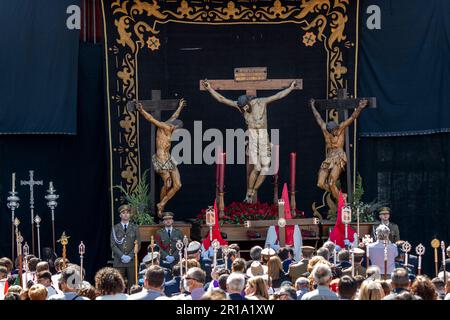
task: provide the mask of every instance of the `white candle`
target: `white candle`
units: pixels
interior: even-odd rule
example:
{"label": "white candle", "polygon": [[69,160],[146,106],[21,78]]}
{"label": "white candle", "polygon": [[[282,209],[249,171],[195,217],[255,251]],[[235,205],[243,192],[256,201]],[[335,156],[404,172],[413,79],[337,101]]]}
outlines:
{"label": "white candle", "polygon": [[15,192],[15,173],[12,173],[12,192]]}
{"label": "white candle", "polygon": [[421,255],[419,255],[418,260],[418,270],[421,270]]}
{"label": "white candle", "polygon": [[53,186],[53,182],[51,181],[50,180],[49,187],[50,191],[53,191],[54,190]]}
{"label": "white candle", "polygon": [[446,264],[445,260],[446,260],[445,248],[445,244],[444,241],[441,241],[442,258],[442,263],[444,267],[444,272],[446,271],[445,268]]}
{"label": "white candle", "polygon": [[408,263],[408,252],[406,252],[405,255],[405,266],[407,269]]}

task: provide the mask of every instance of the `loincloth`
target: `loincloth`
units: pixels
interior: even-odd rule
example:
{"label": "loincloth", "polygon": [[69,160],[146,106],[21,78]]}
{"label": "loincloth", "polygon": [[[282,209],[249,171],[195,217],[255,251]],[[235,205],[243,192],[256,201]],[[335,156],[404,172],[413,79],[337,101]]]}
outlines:
{"label": "loincloth", "polygon": [[152,162],[154,169],[156,172],[165,171],[171,171],[175,169],[176,169],[177,163],[173,157],[171,155],[170,158],[168,160],[163,163],[157,159],[156,155],[155,153],[152,157]]}
{"label": "loincloth", "polygon": [[347,158],[346,154],[343,150],[339,149],[332,149],[328,154],[326,158],[322,163],[320,168],[323,169],[330,170],[337,166],[343,170],[345,170],[345,166],[347,162]]}
{"label": "loincloth", "polygon": [[272,145],[269,140],[267,130],[265,129],[248,129],[249,138],[247,142],[246,154],[249,158],[249,163],[255,165],[257,170],[261,170],[261,167],[266,167],[270,166],[271,158],[271,149]]}

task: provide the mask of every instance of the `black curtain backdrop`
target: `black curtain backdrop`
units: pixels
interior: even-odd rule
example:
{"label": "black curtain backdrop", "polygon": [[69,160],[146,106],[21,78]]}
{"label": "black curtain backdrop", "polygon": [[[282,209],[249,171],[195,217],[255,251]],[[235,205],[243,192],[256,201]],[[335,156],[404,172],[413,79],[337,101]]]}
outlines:
{"label": "black curtain backdrop", "polygon": [[[29,204],[29,187],[20,185],[20,180],[28,180],[28,170],[35,170],[35,180],[44,180],[44,186],[35,186],[35,212],[42,218],[41,229],[41,247],[52,247],[52,242],[50,209],[46,206],[45,194],[51,180],[60,196],[55,213],[57,240],[64,230],[70,237],[67,252],[69,260],[79,264],[78,246],[82,240],[86,246],[85,266],[88,278],[92,277],[94,272],[107,263],[109,251],[109,237],[110,219],[108,214],[106,156],[106,140],[105,113],[103,97],[102,45],[80,44],[78,75],[78,119],[77,136],[39,136],[35,135],[3,136],[0,140],[0,162],[2,163],[0,193],[2,200],[0,211],[0,224],[2,228],[0,235],[0,256],[11,256],[10,212],[6,205],[6,199],[11,188],[11,173],[16,171],[16,186],[20,199],[20,206],[16,213],[21,222],[20,229],[24,238],[31,247],[31,228]],[[60,257],[62,250],[61,245],[57,243],[56,250]]]}
{"label": "black curtain backdrop", "polygon": [[68,29],[66,22],[71,15],[66,12],[68,7],[81,4],[79,0],[15,0],[15,1],[0,1],[0,30],[2,30],[2,47],[0,51],[0,72],[2,76],[0,82],[0,134],[76,134],[77,120],[77,81],[78,49],[79,29]]}
{"label": "black curtain backdrop", "polygon": [[[365,110],[360,119],[360,136],[393,136],[427,134],[450,131],[450,65],[449,61],[450,51],[450,1],[444,0],[423,1],[419,0],[363,0],[361,10],[361,26],[358,92],[359,96],[375,96],[378,101],[378,108]],[[381,30],[369,30],[366,26],[366,21],[369,16],[366,12],[367,6],[376,5],[381,9]]]}
{"label": "black curtain backdrop", "polygon": [[375,199],[388,202],[392,210],[391,220],[399,225],[401,238],[409,241],[413,246],[413,250],[421,242],[426,248],[425,265],[427,274],[433,277],[434,271],[433,259],[434,254],[430,245],[431,240],[435,237],[440,240],[444,240],[447,245],[450,238],[450,182],[449,178],[450,174],[450,134],[445,133],[421,136],[380,138],[360,138],[360,156],[359,164],[365,191],[364,201],[370,202]]}

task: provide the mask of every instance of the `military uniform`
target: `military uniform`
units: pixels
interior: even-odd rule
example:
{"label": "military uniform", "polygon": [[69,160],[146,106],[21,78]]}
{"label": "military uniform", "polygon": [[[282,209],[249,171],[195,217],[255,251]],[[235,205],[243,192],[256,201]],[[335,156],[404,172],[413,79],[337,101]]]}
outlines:
{"label": "military uniform", "polygon": [[[394,223],[389,221],[387,225],[386,225],[389,229],[390,230],[389,239],[392,243],[395,243],[400,240],[400,236],[399,229],[398,225]],[[391,215],[391,209],[388,207],[384,207],[380,208],[379,213],[380,215],[384,214],[388,214]],[[380,222],[382,221],[378,222],[374,225],[373,230],[374,239],[376,239],[375,229],[382,223]]]}
{"label": "military uniform", "polygon": [[[122,223],[117,223],[112,229],[110,240],[111,249],[113,253],[114,262],[113,263],[113,267],[117,269],[124,277],[128,279],[128,289],[135,281],[134,253],[134,241],[137,240],[139,248],[141,243],[138,230],[138,226],[132,223],[128,223],[127,227],[125,232]],[[124,263],[121,259],[123,255],[129,256],[131,258],[128,263]]]}
{"label": "military uniform", "polygon": [[165,260],[168,255],[174,256],[175,261],[179,260],[179,255],[176,248],[176,244],[178,240],[183,240],[184,234],[178,229],[172,227],[170,234],[167,232],[165,227],[157,231],[155,237],[155,241],[158,246],[160,250],[160,254],[161,260]]}
{"label": "military uniform", "polygon": [[[300,277],[304,276],[305,273],[307,273],[307,268],[309,263],[309,259],[303,258],[302,258],[300,262],[294,263],[289,266],[288,273],[287,273],[293,284]],[[315,249],[314,247],[306,246],[302,246],[301,249],[303,254],[307,256],[311,256]]]}

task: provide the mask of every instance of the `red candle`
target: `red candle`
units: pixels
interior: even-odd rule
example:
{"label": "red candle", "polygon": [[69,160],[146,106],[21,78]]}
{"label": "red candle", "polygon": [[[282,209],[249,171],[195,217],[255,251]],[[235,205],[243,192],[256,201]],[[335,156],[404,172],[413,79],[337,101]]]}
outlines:
{"label": "red candle", "polygon": [[291,192],[295,192],[295,185],[296,167],[296,154],[297,153],[293,152],[291,153],[290,154],[290,180]]}
{"label": "red candle", "polygon": [[219,192],[223,192],[224,188],[224,181],[225,167],[226,157],[226,153],[221,153],[220,165],[219,170]]}
{"label": "red candle", "polygon": [[220,159],[221,161],[222,148],[220,147],[219,146],[216,150],[216,185],[217,189],[219,186],[220,168]]}

